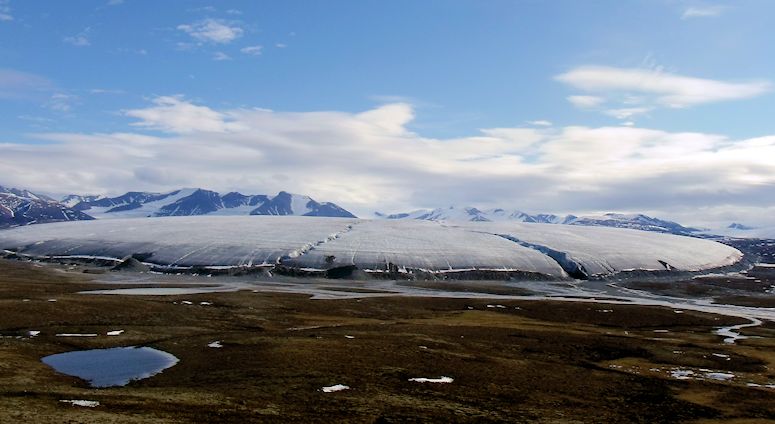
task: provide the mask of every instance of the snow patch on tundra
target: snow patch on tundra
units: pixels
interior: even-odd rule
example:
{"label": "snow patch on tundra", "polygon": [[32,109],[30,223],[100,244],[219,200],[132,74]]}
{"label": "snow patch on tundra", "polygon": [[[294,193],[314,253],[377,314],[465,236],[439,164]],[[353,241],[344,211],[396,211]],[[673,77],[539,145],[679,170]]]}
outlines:
{"label": "snow patch on tundra", "polygon": [[100,402],[96,401],[82,400],[60,400],[60,402],[64,403],[68,403],[74,406],[85,407],[93,408],[99,406]]}
{"label": "snow patch on tundra", "polygon": [[423,378],[425,377],[417,378],[411,378],[407,381],[415,382],[426,383],[451,383],[455,380],[453,378],[445,376],[441,376],[443,377],[435,378]]}
{"label": "snow patch on tundra", "polygon": [[338,384],[324,387],[321,389],[324,393],[328,393],[341,391],[350,389],[350,387],[346,385]]}

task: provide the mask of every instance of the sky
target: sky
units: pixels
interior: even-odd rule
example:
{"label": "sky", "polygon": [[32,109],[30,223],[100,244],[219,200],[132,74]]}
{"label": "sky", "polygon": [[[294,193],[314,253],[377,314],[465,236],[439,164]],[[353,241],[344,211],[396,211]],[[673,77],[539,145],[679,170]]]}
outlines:
{"label": "sky", "polygon": [[361,216],[451,205],[517,209],[532,213],[642,212],[692,225],[775,225],[775,1],[612,0],[608,1],[469,0],[197,1],[105,0],[82,1],[0,0],[0,184],[55,195],[74,193],[116,195],[132,190],[163,192],[187,186],[255,194],[288,191],[339,204]]}

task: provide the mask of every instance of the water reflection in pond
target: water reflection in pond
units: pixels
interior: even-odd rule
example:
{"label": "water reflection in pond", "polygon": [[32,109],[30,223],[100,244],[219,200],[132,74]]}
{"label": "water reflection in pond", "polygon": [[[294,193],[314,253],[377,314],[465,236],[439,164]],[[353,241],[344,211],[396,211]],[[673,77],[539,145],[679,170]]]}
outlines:
{"label": "water reflection in pond", "polygon": [[89,382],[92,387],[102,387],[123,386],[134,380],[145,379],[175,365],[179,360],[172,354],[149,347],[136,347],[132,346],[103,349],[98,349],[68,352],[52,355],[42,358],[42,362],[50,366],[60,373],[81,378]]}

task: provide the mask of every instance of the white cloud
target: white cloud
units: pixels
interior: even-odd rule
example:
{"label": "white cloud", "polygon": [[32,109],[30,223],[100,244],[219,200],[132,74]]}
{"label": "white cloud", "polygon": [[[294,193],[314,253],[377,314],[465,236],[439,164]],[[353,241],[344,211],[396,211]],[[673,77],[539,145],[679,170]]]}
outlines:
{"label": "white cloud", "polygon": [[160,136],[135,133],[89,134],[62,133],[37,135],[50,144],[3,144],[0,166],[9,184],[42,191],[116,193],[131,189],[165,190],[183,186],[201,186],[221,191],[238,190],[260,194],[288,190],[335,202],[362,214],[376,209],[393,211],[453,204],[471,204],[484,207],[507,206],[535,212],[576,212],[610,210],[655,212],[666,216],[690,208],[756,209],[770,207],[775,190],[775,136],[743,140],[702,133],[675,133],[627,126],[544,128],[489,128],[470,136],[440,139],[422,136],[407,129],[415,110],[407,103],[389,104],[359,113],[324,111],[296,113],[247,108],[218,110],[173,96],[155,98],[150,106],[126,111],[124,115],[137,119],[136,126],[163,131]]}
{"label": "white cloud", "polygon": [[682,15],[682,19],[698,18],[707,17],[717,17],[724,13],[728,8],[728,7],[721,5],[708,5],[706,6],[697,6],[687,7],[684,11]]}
{"label": "white cloud", "polygon": [[552,122],[547,120],[535,120],[533,121],[527,121],[528,124],[535,126],[540,126],[547,127],[552,126]]}
{"label": "white cloud", "polygon": [[651,108],[645,107],[636,107],[634,108],[630,108],[610,109],[603,112],[607,115],[621,120],[627,120],[631,119],[636,116],[645,114],[651,111]]}
{"label": "white cloud", "polygon": [[249,46],[241,48],[240,51],[241,52],[245,54],[253,55],[254,56],[258,56],[262,54],[263,46],[259,45],[255,45],[253,46]]}
{"label": "white cloud", "polygon": [[[614,118],[631,122],[635,117],[645,115],[659,108],[680,109],[710,103],[745,99],[760,96],[772,90],[772,84],[768,81],[731,82],[686,76],[665,72],[661,67],[643,68],[620,68],[600,66],[581,66],[559,75],[555,79],[588,94],[567,96],[567,100],[577,108],[595,110]],[[602,108],[603,103],[609,106]]]}
{"label": "white cloud", "polygon": [[275,47],[280,48],[286,48],[287,46],[286,44],[282,43],[277,43],[276,42]]}
{"label": "white cloud", "polygon": [[213,54],[213,60],[218,61],[227,61],[232,59],[230,56],[223,52],[218,51]]}
{"label": "white cloud", "polygon": [[574,95],[566,97],[570,103],[579,108],[585,109],[590,108],[594,108],[604,103],[605,99],[600,97],[587,95]]}
{"label": "white cloud", "polygon": [[758,96],[768,92],[773,88],[769,81],[732,82],[684,76],[656,70],[635,68],[620,68],[600,66],[582,66],[557,76],[556,79],[571,86],[588,92],[603,93],[632,93],[653,96],[653,101],[659,105],[672,108],[679,108],[708,103],[744,99]]}
{"label": "white cloud", "polygon": [[228,122],[226,116],[207,107],[195,105],[186,101],[181,96],[163,96],[153,99],[154,106],[142,109],[136,109],[124,111],[124,115],[141,120],[131,125],[173,133],[184,134],[200,132],[201,133],[223,133],[239,129],[239,125]]}
{"label": "white cloud", "polygon": [[244,32],[242,28],[234,24],[231,24],[222,20],[212,19],[206,19],[195,23],[178,25],[177,29],[186,33],[195,39],[201,42],[220,44],[227,44],[242,36]]}

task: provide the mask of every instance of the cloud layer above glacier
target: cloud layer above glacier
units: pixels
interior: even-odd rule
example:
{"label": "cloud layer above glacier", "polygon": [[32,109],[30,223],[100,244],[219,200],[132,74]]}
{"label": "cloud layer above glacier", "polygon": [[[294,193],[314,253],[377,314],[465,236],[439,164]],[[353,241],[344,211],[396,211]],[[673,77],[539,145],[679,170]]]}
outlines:
{"label": "cloud layer above glacier", "polygon": [[669,132],[645,128],[618,126],[597,127],[540,125],[482,129],[476,134],[446,139],[429,138],[406,128],[417,112],[409,103],[389,103],[358,113],[333,111],[281,112],[256,108],[215,109],[179,96],[159,96],[145,107],[121,112],[134,120],[124,133],[36,133],[37,144],[3,143],[0,167],[6,171],[5,183],[55,193],[69,192],[114,194],[133,189],[161,191],[187,186],[205,187],[220,191],[267,192],[287,190],[338,203],[362,215],[376,209],[390,211],[455,204],[509,207],[538,212],[643,211],[694,221],[701,210],[705,220],[750,219],[760,222],[773,213],[766,208],[775,194],[775,136],[737,140],[718,134]]}

